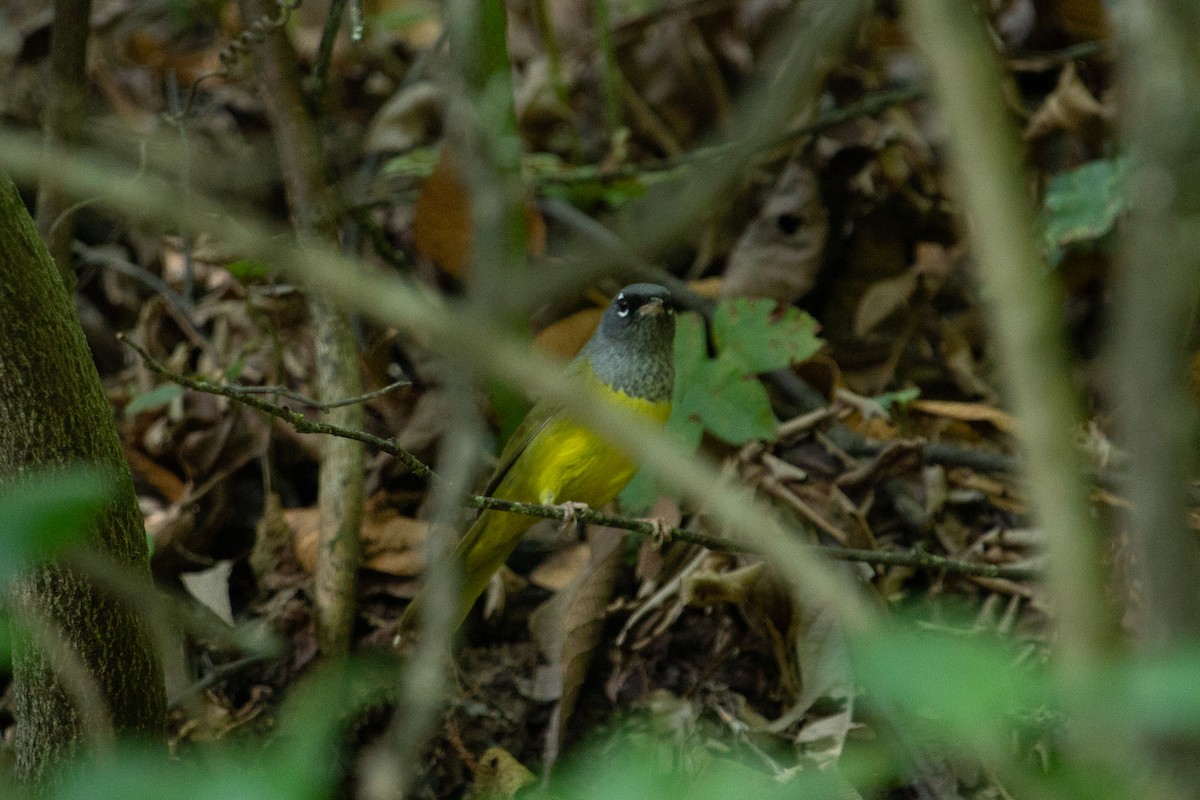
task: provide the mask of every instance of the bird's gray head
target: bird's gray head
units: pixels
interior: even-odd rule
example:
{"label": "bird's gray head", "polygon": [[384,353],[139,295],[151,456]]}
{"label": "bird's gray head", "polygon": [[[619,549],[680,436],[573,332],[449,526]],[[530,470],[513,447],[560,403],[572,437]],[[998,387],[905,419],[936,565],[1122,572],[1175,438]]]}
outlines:
{"label": "bird's gray head", "polygon": [[664,287],[656,284],[640,283],[627,286],[616,295],[604,314],[596,332],[580,354],[589,361],[593,372],[606,383],[628,394],[655,401],[664,401],[670,398],[674,380],[673,347],[675,316],[671,293]]}

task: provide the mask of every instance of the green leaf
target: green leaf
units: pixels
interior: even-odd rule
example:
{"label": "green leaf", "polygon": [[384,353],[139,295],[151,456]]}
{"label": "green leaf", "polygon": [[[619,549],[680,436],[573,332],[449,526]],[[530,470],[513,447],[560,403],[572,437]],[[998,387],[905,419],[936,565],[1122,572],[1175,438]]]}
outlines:
{"label": "green leaf", "polygon": [[738,363],[722,357],[701,365],[679,398],[679,409],[683,424],[702,427],[729,444],[739,445],[755,439],[768,439],[774,435],[776,420],[765,389],[755,376],[745,373]]}
{"label": "green leaf", "polygon": [[[12,647],[10,622],[7,614],[0,612],[0,671],[7,672],[11,664],[11,651]],[[0,797],[6,796],[0,793]]]}
{"label": "green leaf", "polygon": [[381,169],[381,174],[390,177],[426,178],[431,175],[438,160],[438,151],[431,148],[418,148],[388,160]]}
{"label": "green leaf", "polygon": [[1200,730],[1200,694],[1195,690],[1200,683],[1200,648],[1193,644],[1176,648],[1170,651],[1150,654],[1136,660],[1118,664],[1112,672],[1098,675],[1096,682],[1098,689],[1110,693],[1114,716],[1140,726],[1145,730],[1157,734],[1172,732],[1193,735]]}
{"label": "green leaf", "polygon": [[930,724],[946,740],[971,746],[981,758],[1006,752],[1018,714],[1028,714],[1051,703],[1050,683],[1044,671],[1034,667],[1015,667],[1015,653],[998,642],[967,634],[952,636],[942,632],[919,631],[899,625],[852,642],[856,672],[869,697],[880,697]]}
{"label": "green leaf", "polygon": [[0,491],[0,597],[14,575],[32,562],[56,552],[83,533],[109,495],[108,482],[100,471],[89,469],[71,469],[27,478],[18,484],[9,484]]}
{"label": "green leaf", "polygon": [[1043,209],[1046,244],[1053,250],[1074,244],[1088,243],[1101,238],[1111,231],[1118,217],[1127,207],[1123,184],[1128,162],[1126,157],[1094,161],[1070,171],[1054,176],[1048,183]]}
{"label": "green leaf", "polygon": [[183,394],[183,388],[176,384],[168,383],[134,397],[124,408],[125,417],[133,417],[140,413],[167,405]]}
{"label": "green leaf", "polygon": [[545,794],[534,793],[532,797],[561,800],[609,800],[631,798],[642,800],[740,800],[749,796],[759,800],[777,800],[803,798],[807,800],[832,800],[846,797],[845,788],[831,773],[814,768],[777,776],[750,760],[745,763],[719,754],[730,749],[726,742],[710,742],[710,748],[694,743],[678,743],[677,737],[641,734],[628,735],[616,747],[600,748],[594,745],[577,754],[556,771],[554,779]]}
{"label": "green leaf", "polygon": [[226,264],[226,270],[241,283],[265,280],[271,273],[271,268],[264,262],[252,259],[242,259]]}
{"label": "green leaf", "polygon": [[749,373],[763,373],[805,361],[819,351],[822,342],[816,337],[816,322],[810,315],[791,306],[782,305],[773,300],[760,298],[731,298],[719,303],[713,315],[713,338],[722,357],[733,358]]}
{"label": "green leaf", "polygon": [[223,376],[227,382],[236,382],[241,375],[246,366],[246,359],[243,357],[237,357],[224,371]]}
{"label": "green leaf", "polygon": [[231,740],[216,743],[200,758],[168,762],[162,749],[124,744],[115,758],[93,765],[75,763],[49,796],[50,800],[157,800],[168,796],[175,800],[316,800],[333,796],[340,765],[331,754],[338,752],[340,730],[368,704],[383,704],[397,676],[394,660],[362,657],[343,662],[330,662],[292,687],[279,712],[279,723],[269,747],[246,747],[245,743]]}
{"label": "green leaf", "polygon": [[90,767],[78,763],[50,795],[51,800],[160,800],[167,786],[172,800],[315,800],[328,794],[322,786],[306,786],[289,773],[288,765],[281,759],[274,764],[259,764],[251,753],[236,750],[232,747],[217,748],[207,758],[181,762],[168,761],[159,749],[127,745],[119,751],[118,757]]}
{"label": "green leaf", "polygon": [[889,412],[896,410],[905,410],[909,404],[920,396],[921,390],[915,386],[890,392],[887,392],[876,396],[872,399]]}

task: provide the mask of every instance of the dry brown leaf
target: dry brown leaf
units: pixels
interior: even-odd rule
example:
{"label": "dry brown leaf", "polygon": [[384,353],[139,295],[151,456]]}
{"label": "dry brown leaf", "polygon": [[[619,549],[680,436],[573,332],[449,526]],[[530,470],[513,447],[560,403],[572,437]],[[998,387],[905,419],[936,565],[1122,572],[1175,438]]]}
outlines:
{"label": "dry brown leaf", "polygon": [[283,512],[283,517],[293,530],[293,545],[296,558],[305,570],[310,573],[314,570],[316,559],[318,543],[319,510],[315,507],[286,509]]}
{"label": "dry brown leaf", "polygon": [[573,358],[590,338],[595,331],[603,314],[603,308],[585,308],[553,323],[542,330],[534,337],[534,347],[546,354],[565,360]]}
{"label": "dry brown leaf", "polygon": [[[473,228],[470,192],[455,157],[447,147],[443,147],[433,171],[423,183],[415,205],[412,226],[415,244],[419,252],[449,274],[461,280],[466,279],[472,253],[473,239]],[[534,203],[526,202],[525,209],[526,235],[526,249],[532,255],[544,255],[546,242],[546,223]]]}
{"label": "dry brown leaf", "polygon": [[862,337],[874,329],[877,325],[896,311],[904,307],[911,298],[918,285],[918,277],[915,272],[910,270],[897,276],[876,282],[865,290],[856,309],[853,330],[855,336]]}
{"label": "dry brown leaf", "polygon": [[956,469],[946,473],[950,483],[957,489],[973,490],[983,493],[991,504],[1005,511],[1016,514],[1027,514],[1027,508],[1017,492],[1009,482],[967,469]]}
{"label": "dry brown leaf", "polygon": [[[377,515],[369,515],[363,524],[361,537],[362,541],[363,567],[401,577],[413,577],[422,573],[424,566],[424,543],[428,530],[428,523],[422,520],[384,513]],[[306,571],[312,572],[315,566],[318,544],[318,508],[286,509],[283,515],[295,532],[294,547],[297,559]]]}
{"label": "dry brown leaf", "polygon": [[828,225],[815,171],[794,160],[784,170],[755,220],[747,227],[730,254],[723,291],[726,296],[744,296],[767,297],[790,303],[808,293],[814,285],[821,266]]}
{"label": "dry brown leaf", "polygon": [[531,572],[528,577],[529,582],[544,589],[557,592],[572,583],[587,566],[591,559],[591,551],[588,545],[583,542],[560,550],[548,557]]}
{"label": "dry brown leaf", "polygon": [[411,453],[421,454],[438,442],[452,421],[453,400],[449,391],[440,386],[435,386],[421,394],[412,408],[407,419],[395,437],[398,445]]}
{"label": "dry brown leaf", "polygon": [[184,482],[172,472],[163,467],[149,457],[127,440],[122,439],[122,447],[124,455],[132,471],[169,502],[175,503],[182,497],[186,490]]}
{"label": "dry brown leaf", "polygon": [[1019,431],[1016,419],[1006,412],[992,406],[980,403],[917,399],[908,404],[908,410],[970,423],[983,422],[991,425],[1001,432],[1012,435],[1017,435]]}
{"label": "dry brown leaf", "polygon": [[590,664],[593,653],[601,638],[608,604],[620,565],[620,547],[625,531],[593,526],[589,528],[588,543],[591,560],[574,582],[556,594],[534,611],[529,620],[530,629],[538,648],[552,669],[557,668],[561,675],[559,701],[546,733],[545,762],[548,766],[555,761]]}
{"label": "dry brown leaf", "polygon": [[1064,30],[1072,36],[1082,40],[1108,40],[1112,35],[1111,23],[1107,11],[1102,0],[1057,0],[1057,17]]}
{"label": "dry brown leaf", "polygon": [[423,183],[415,205],[412,226],[415,244],[419,252],[452,276],[463,279],[470,261],[473,232],[470,197],[463,177],[455,159],[448,148],[443,147],[433,171]]}

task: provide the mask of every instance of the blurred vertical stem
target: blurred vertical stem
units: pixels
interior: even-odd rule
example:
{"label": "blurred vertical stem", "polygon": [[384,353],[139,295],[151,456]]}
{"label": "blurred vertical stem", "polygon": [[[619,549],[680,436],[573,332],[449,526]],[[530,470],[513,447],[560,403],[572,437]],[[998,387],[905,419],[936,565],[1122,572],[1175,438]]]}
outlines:
{"label": "blurred vertical stem", "polygon": [[569,106],[569,96],[563,75],[561,51],[550,10],[550,0],[535,0],[534,8],[538,30],[549,64],[551,85],[559,102],[565,106]]}
{"label": "blurred vertical stem", "polygon": [[1148,0],[1121,4],[1121,105],[1125,136],[1133,157],[1127,187],[1133,210],[1117,284],[1115,362],[1123,441],[1132,461],[1127,480],[1132,507],[1130,520],[1142,585],[1141,629],[1149,645],[1164,645],[1200,637],[1200,566],[1195,535],[1186,526],[1187,482],[1193,470],[1196,429],[1196,400],[1187,393],[1188,340],[1200,286],[1200,53],[1195,44],[1200,36],[1200,7],[1192,0]]}
{"label": "blurred vertical stem", "polygon": [[521,174],[522,145],[518,131],[513,98],[512,74],[507,46],[506,9],[503,0],[453,0],[448,7],[448,36],[459,83],[450,109],[449,136],[454,152],[465,161],[472,201],[473,230],[471,273],[472,300],[503,318],[510,317],[516,302],[510,290],[525,265],[526,239],[525,191]]}
{"label": "blurred vertical stem", "polygon": [[407,795],[419,773],[420,758],[431,735],[436,732],[447,692],[452,638],[455,626],[459,582],[452,553],[464,520],[461,496],[469,491],[481,450],[481,426],[469,380],[463,375],[453,377],[449,389],[454,424],[443,438],[438,458],[438,474],[443,478],[431,487],[433,514],[426,542],[426,601],[421,607],[421,626],[419,643],[409,652],[399,706],[384,738],[365,753],[358,767],[362,800],[399,800]]}
{"label": "blurred vertical stem", "polygon": [[[314,578],[314,598],[318,643],[324,655],[341,655],[349,650],[356,609],[356,581],[364,493],[363,444],[330,436],[323,443],[318,489],[319,541]],[[271,121],[293,224],[299,238],[317,237],[336,247],[338,239],[336,225],[337,206],[327,183],[328,168],[317,130],[304,102],[297,59],[284,30],[275,27],[257,51],[264,98]],[[317,390],[321,400],[335,400],[362,394],[356,344],[347,312],[311,292]],[[360,430],[364,424],[364,411],[359,403],[329,409],[327,422]],[[240,0],[243,20],[257,20],[270,9],[261,0]]]}
{"label": "blurred vertical stem", "polygon": [[610,136],[620,127],[621,121],[620,82],[617,69],[617,60],[609,10],[608,0],[593,0],[594,21],[600,58],[601,74],[601,85],[604,104],[606,127]]}
{"label": "blurred vertical stem", "polygon": [[[90,0],[54,0],[54,22],[51,35],[50,82],[46,94],[46,104],[43,128],[47,143],[53,146],[76,145],[82,137],[86,91],[87,61],[87,45],[90,29]],[[68,207],[67,196],[52,178],[43,177],[38,189],[36,212],[37,225],[68,291],[72,293],[75,284],[72,260],[75,213]]]}
{"label": "blurred vertical stem", "polygon": [[[1127,186],[1132,212],[1116,284],[1114,362],[1114,380],[1123,444],[1130,456],[1127,484],[1131,508],[1128,520],[1141,601],[1136,618],[1143,645],[1152,651],[1200,640],[1200,551],[1187,519],[1187,488],[1195,468],[1196,398],[1188,394],[1188,347],[1200,284],[1200,49],[1200,7],[1192,0],[1140,0],[1118,3],[1121,119],[1132,162]],[[1194,737],[1150,742],[1164,775],[1175,782],[1176,797],[1193,796],[1200,781],[1200,743]]]}
{"label": "blurred vertical stem", "polygon": [[[1061,288],[1040,255],[1023,156],[1015,126],[1001,95],[1003,75],[976,4],[952,0],[910,0],[907,4],[908,23],[927,56],[945,122],[953,164],[997,346],[1007,380],[1007,395],[1020,422],[1026,469],[1026,487],[1037,523],[1044,529],[1048,560],[1045,573],[1056,616],[1058,673],[1072,711],[1082,711],[1087,699],[1080,694],[1085,677],[1111,655],[1117,636],[1116,618],[1105,595],[1100,531],[1088,499],[1084,459],[1076,442],[1081,416],[1064,335]],[[1082,722],[1081,743],[1090,749],[1099,733]]]}

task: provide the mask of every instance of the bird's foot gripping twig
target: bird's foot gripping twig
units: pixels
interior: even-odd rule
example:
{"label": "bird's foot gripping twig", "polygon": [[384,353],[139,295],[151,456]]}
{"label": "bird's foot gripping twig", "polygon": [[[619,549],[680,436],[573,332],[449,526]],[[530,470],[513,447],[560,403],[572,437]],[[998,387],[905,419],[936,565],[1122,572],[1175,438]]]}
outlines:
{"label": "bird's foot gripping twig", "polygon": [[590,505],[581,502],[569,501],[555,506],[563,512],[562,523],[564,527],[570,526],[576,523],[578,513],[590,510]]}
{"label": "bird's foot gripping twig", "polygon": [[674,525],[664,519],[657,517],[653,517],[640,520],[651,525],[651,530],[648,535],[651,546],[656,550],[661,550],[666,543],[670,540]]}

